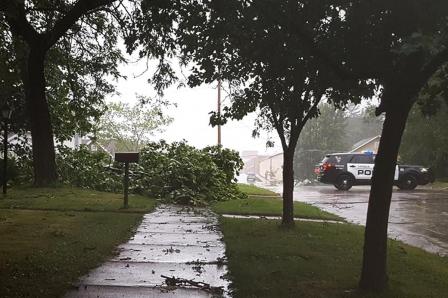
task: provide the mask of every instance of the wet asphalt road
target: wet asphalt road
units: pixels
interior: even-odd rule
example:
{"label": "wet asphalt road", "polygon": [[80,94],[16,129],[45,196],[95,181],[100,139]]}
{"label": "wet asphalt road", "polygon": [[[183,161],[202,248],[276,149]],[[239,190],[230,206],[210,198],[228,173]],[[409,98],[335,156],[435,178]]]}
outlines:
{"label": "wet asphalt road", "polygon": [[[409,244],[420,247],[428,251],[442,255],[448,256],[448,190],[435,190],[422,188],[411,191],[402,191],[394,188],[389,220],[389,237],[400,240]],[[370,186],[357,186],[346,192],[336,190],[333,186],[307,186],[296,188],[294,194],[294,200],[306,202],[325,210],[341,216],[351,222],[359,224],[365,225]]]}

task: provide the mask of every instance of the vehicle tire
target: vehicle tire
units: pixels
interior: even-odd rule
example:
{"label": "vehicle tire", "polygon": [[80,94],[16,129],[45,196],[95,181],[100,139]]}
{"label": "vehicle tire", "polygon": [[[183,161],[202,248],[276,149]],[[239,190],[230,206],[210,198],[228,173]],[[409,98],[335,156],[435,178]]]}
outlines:
{"label": "vehicle tire", "polygon": [[398,185],[397,185],[399,189],[406,190],[412,190],[416,188],[418,184],[417,181],[417,179],[412,175],[406,175],[402,178],[400,179]]}
{"label": "vehicle tire", "polygon": [[347,191],[353,186],[354,182],[353,178],[349,175],[345,174],[341,174],[343,175],[338,176],[334,185],[338,190]]}

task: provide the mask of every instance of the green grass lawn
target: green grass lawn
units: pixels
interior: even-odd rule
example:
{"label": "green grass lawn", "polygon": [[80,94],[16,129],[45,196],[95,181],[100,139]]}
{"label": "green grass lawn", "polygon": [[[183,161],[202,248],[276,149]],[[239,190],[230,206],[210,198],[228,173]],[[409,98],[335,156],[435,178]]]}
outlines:
{"label": "green grass lawn", "polygon": [[[144,210],[149,211],[156,205],[153,199],[134,196],[130,197],[131,212],[121,209],[122,201],[119,195],[72,188],[61,187],[42,189],[13,189],[6,199],[0,198],[0,207],[14,209],[0,209],[0,297],[61,297],[74,281],[112,256],[117,245],[126,241],[132,234],[133,229],[140,223]],[[95,211],[97,212],[86,212],[82,210]]]}
{"label": "green grass lawn", "polygon": [[[255,197],[251,197],[247,199],[223,201],[216,203],[211,207],[216,213],[223,214],[252,215],[282,216],[282,199]],[[313,219],[342,220],[342,218],[336,215],[323,211],[318,208],[302,202],[294,202],[294,216],[297,217]]]}
{"label": "green grass lawn", "polygon": [[[61,187],[50,188],[13,188],[9,190],[7,197],[0,197],[0,208],[36,209],[47,210],[66,210],[89,211],[118,211],[122,212],[123,200],[123,195],[76,188],[74,187]],[[129,195],[129,209],[123,211],[132,212],[146,212],[153,209],[155,201],[146,197],[135,195]]]}
{"label": "green grass lawn", "polygon": [[243,192],[250,196],[252,195],[267,196],[278,196],[278,194],[272,191],[252,185],[239,183],[238,185],[238,189]]}
{"label": "green grass lawn", "polygon": [[230,275],[233,282],[234,297],[428,297],[447,297],[448,289],[448,258],[440,257],[406,245],[396,241],[389,241],[389,268],[390,290],[376,295],[363,295],[355,291],[360,273],[363,241],[363,228],[356,225],[301,222],[297,223],[296,228],[291,230],[280,229],[278,221],[255,220],[220,218],[229,263]]}

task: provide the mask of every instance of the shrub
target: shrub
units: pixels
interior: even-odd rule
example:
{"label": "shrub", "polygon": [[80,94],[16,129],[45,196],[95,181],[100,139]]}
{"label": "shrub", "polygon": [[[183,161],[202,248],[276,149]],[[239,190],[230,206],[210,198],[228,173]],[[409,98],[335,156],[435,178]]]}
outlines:
{"label": "shrub", "polygon": [[28,184],[32,183],[33,179],[33,175],[32,154],[31,147],[26,142],[22,142],[24,143],[17,144],[12,147],[12,149],[17,170],[17,175],[14,177],[12,177],[13,183],[18,184]]}
{"label": "shrub", "polygon": [[[246,196],[237,189],[235,176],[244,164],[236,151],[215,146],[205,148],[201,150],[189,145],[184,141],[170,144],[163,141],[155,143],[149,143],[140,151],[140,163],[130,165],[130,192],[148,195],[168,202],[193,205],[203,205],[211,201],[218,201],[242,198]],[[122,192],[123,164],[119,163],[113,163],[110,156],[101,152],[93,152],[84,146],[74,150],[60,145],[57,149],[56,161],[60,183],[101,191]],[[20,157],[18,164],[20,183],[32,183],[31,155],[29,151]]]}
{"label": "shrub", "polygon": [[122,190],[122,175],[117,171],[110,170],[110,164],[112,163],[112,159],[108,154],[101,152],[92,152],[85,146],[80,146],[80,148],[75,150],[62,146],[58,146],[58,152],[56,156],[56,160],[58,171],[59,180],[64,184],[68,184],[83,188],[93,189],[101,191],[118,192]]}
{"label": "shrub", "polygon": [[[7,169],[6,174],[7,180],[8,182],[17,179],[18,173],[18,168],[16,162],[17,161],[13,158],[9,157],[7,161]],[[0,185],[4,184],[3,183],[4,178],[3,175],[4,160],[2,159],[0,159]]]}
{"label": "shrub", "polygon": [[236,176],[239,176],[239,171],[243,168],[244,164],[237,151],[226,148],[220,146],[211,146],[205,147],[202,151],[211,156],[213,162],[217,165],[219,169],[223,171],[226,177],[228,183],[235,182],[237,181]]}
{"label": "shrub", "polygon": [[[163,141],[157,143],[151,143],[142,149],[139,167],[145,173],[140,180],[139,188],[149,190],[150,194],[159,198],[176,203],[199,205],[205,204],[207,202],[239,198],[244,195],[238,191],[234,182],[234,174],[238,172],[242,166],[242,162],[238,154],[233,151],[226,149],[225,154],[220,154],[215,150],[209,147],[203,150],[199,150],[185,142],[177,142],[170,144]],[[224,159],[229,157],[229,161]]]}

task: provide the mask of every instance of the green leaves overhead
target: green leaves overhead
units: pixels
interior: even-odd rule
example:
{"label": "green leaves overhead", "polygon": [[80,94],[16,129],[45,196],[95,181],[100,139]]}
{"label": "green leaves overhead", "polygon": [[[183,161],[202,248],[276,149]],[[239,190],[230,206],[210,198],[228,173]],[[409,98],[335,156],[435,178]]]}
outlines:
{"label": "green leaves overhead", "polygon": [[193,62],[188,82],[191,86],[212,82],[218,79],[230,81],[231,104],[224,108],[222,115],[212,114],[211,120],[212,124],[225,123],[227,119],[240,119],[252,112],[257,112],[259,116],[255,124],[255,136],[260,129],[275,130],[279,133],[284,149],[295,143],[304,124],[318,114],[317,104],[324,98],[328,98],[336,104],[342,106],[349,100],[358,102],[362,96],[370,96],[375,86],[367,81],[355,80],[343,80],[316,54],[315,46],[325,45],[329,53],[336,54],[343,49],[329,43],[327,39],[334,39],[329,32],[332,22],[342,22],[343,15],[339,9],[325,1],[274,1],[268,0],[252,1],[229,0],[231,1],[204,1],[204,13],[195,18],[188,18],[178,26],[183,29],[177,33],[181,44],[181,54],[185,61]]}
{"label": "green leaves overhead", "polygon": [[[46,94],[48,103],[50,107],[50,115],[56,138],[62,141],[70,138],[75,133],[85,133],[91,131],[93,123],[97,121],[104,108],[104,97],[114,91],[113,85],[109,83],[110,78],[119,78],[117,64],[124,61],[117,44],[120,28],[106,8],[97,10],[81,16],[50,48],[47,53],[45,63]],[[2,30],[0,34],[5,41],[2,45],[7,51],[9,58],[15,66],[14,71],[16,75],[15,81],[8,84],[18,86],[21,97],[17,100],[16,109],[23,111],[22,120],[17,129],[29,130],[28,117],[23,117],[25,102],[25,86],[23,81],[27,78],[27,62],[29,47],[22,36],[15,34],[13,29],[6,22],[8,14],[0,14],[0,24],[7,30]],[[24,13],[33,29],[42,34],[42,38],[51,38],[51,33],[58,29],[53,27],[73,8],[73,4],[68,1],[28,1],[23,4]]]}
{"label": "green leaves overhead", "polygon": [[448,133],[446,128],[448,127],[448,105],[442,101],[437,113],[430,116],[422,114],[419,106],[415,106],[410,113],[400,149],[400,158],[403,163],[412,164],[419,164],[431,167],[434,171],[437,178],[441,178],[448,177]]}
{"label": "green leaves overhead", "polygon": [[[159,59],[150,81],[160,93],[177,79],[169,61],[177,44],[173,35],[175,24],[179,18],[181,8],[188,5],[189,1],[174,2],[160,1],[107,1],[103,0],[55,1],[51,0],[39,1],[12,1],[10,5],[0,6],[1,51],[0,58],[1,62],[10,65],[15,72],[11,75],[1,75],[6,79],[0,83],[3,90],[15,89],[8,92],[8,99],[15,93],[20,94],[17,110],[24,110],[25,87],[22,81],[27,77],[27,60],[32,34],[36,33],[40,43],[45,44],[46,57],[45,68],[46,88],[45,92],[50,109],[51,119],[56,137],[59,141],[67,139],[75,133],[83,133],[90,132],[94,124],[105,110],[104,98],[115,91],[112,81],[121,77],[117,67],[119,63],[126,62],[118,45],[120,38],[124,39],[129,53],[139,50],[142,58]],[[20,128],[29,130],[28,118],[22,114]],[[25,32],[18,30],[23,25],[30,29]],[[18,27],[10,24],[23,24]]]}

